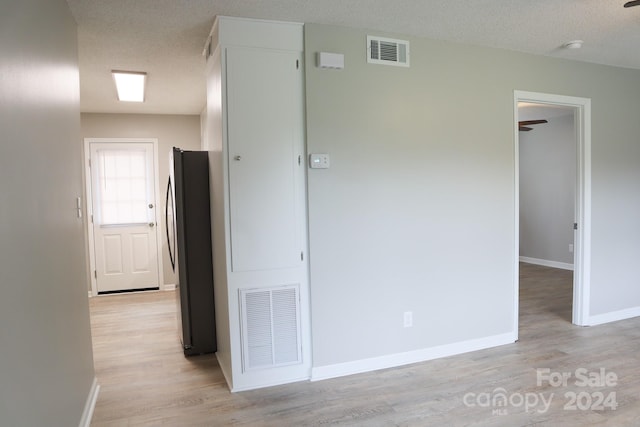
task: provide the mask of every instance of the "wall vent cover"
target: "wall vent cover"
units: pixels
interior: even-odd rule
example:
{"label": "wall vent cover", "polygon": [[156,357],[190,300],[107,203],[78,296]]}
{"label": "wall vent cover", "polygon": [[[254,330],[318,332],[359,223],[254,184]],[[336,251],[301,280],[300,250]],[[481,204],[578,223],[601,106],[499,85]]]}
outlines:
{"label": "wall vent cover", "polygon": [[389,65],[409,67],[410,63],[409,58],[410,58],[409,41],[386,38],[375,36],[367,36],[367,62],[369,63]]}
{"label": "wall vent cover", "polygon": [[242,357],[243,371],[268,368],[302,363],[300,328],[299,285],[287,285],[273,288],[240,289],[241,318],[243,323],[241,327],[243,348]]}

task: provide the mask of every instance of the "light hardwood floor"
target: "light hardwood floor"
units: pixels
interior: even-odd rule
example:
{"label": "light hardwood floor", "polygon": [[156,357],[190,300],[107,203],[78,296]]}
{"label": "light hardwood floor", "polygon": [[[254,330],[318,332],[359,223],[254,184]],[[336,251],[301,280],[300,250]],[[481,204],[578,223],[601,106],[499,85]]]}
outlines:
{"label": "light hardwood floor", "polygon": [[[177,340],[174,292],[164,292],[93,297],[90,301],[96,372],[101,388],[91,426],[279,426],[332,425],[370,426],[585,426],[589,425],[640,426],[640,318],[586,328],[571,325],[572,272],[543,267],[521,264],[520,341],[514,344],[402,367],[317,382],[304,382],[233,394],[229,392],[214,356],[183,357]],[[616,385],[583,387],[575,374],[580,367],[595,377],[602,368],[617,375]],[[537,369],[546,369],[550,375],[565,372],[572,373],[566,384],[554,388],[547,380],[537,385]],[[584,409],[613,392],[618,406],[614,411],[609,407]],[[490,400],[502,392],[508,398],[506,406],[493,405]],[[579,399],[570,410],[572,393]],[[523,402],[528,400],[530,405],[528,412]],[[550,403],[547,410],[542,400]]]}

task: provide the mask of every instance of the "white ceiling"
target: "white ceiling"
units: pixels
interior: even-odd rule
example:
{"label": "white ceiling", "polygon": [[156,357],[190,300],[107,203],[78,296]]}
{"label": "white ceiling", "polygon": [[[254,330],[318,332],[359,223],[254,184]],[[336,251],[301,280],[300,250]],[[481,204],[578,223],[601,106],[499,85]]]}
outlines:
{"label": "white ceiling", "polygon": [[[81,97],[82,112],[189,114],[200,114],[205,102],[204,60],[201,53],[215,15],[222,15],[347,26],[507,49],[555,57],[640,69],[640,7],[624,9],[625,0],[317,0],[67,0],[78,25]],[[113,69],[148,72],[147,99],[144,104],[121,103],[116,100],[115,89],[109,72]],[[563,49],[562,44],[575,39],[584,40],[584,48],[577,50]]]}

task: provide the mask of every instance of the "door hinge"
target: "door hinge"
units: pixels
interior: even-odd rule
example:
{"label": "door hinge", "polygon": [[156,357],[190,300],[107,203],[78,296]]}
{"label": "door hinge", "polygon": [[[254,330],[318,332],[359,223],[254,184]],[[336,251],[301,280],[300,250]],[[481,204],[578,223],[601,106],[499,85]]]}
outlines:
{"label": "door hinge", "polygon": [[298,158],[298,165],[301,165],[301,155],[299,155]]}
{"label": "door hinge", "polygon": [[94,276],[96,280],[97,278],[97,270],[94,270]]}
{"label": "door hinge", "polygon": [[91,167],[91,158],[89,158],[88,161],[88,166]]}
{"label": "door hinge", "polygon": [[299,61],[297,58],[296,63],[296,69],[299,69]]}
{"label": "door hinge", "polygon": [[305,253],[301,252],[301,261],[304,261],[304,254]]}
{"label": "door hinge", "polygon": [[573,224],[573,229],[576,230],[578,229],[578,224],[576,223]]}
{"label": "door hinge", "polygon": [[91,215],[91,223],[95,222],[94,221],[93,215]]}

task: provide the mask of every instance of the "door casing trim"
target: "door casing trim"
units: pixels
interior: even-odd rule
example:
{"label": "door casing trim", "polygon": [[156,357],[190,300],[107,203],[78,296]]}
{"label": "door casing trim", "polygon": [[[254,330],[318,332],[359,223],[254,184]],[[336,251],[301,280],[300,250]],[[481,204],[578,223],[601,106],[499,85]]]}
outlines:
{"label": "door casing trim", "polygon": [[90,219],[93,214],[91,188],[91,182],[92,176],[90,168],[90,157],[91,153],[90,146],[91,143],[150,143],[153,145],[154,179],[154,196],[156,201],[155,218],[156,228],[155,226],[157,252],[158,284],[160,290],[164,289],[163,265],[162,250],[162,235],[161,231],[162,227],[158,226],[160,219],[158,212],[158,208],[160,199],[159,180],[158,143],[158,138],[84,138],[84,163],[85,185],[85,212],[87,212],[85,221],[88,247],[88,261],[89,269],[88,274],[91,286],[89,293],[90,296],[98,296],[97,281],[93,273],[96,269],[95,260],[95,249],[94,245],[95,241],[93,229]]}
{"label": "door casing trim", "polygon": [[575,108],[575,125],[577,141],[577,157],[576,168],[577,176],[575,221],[579,226],[575,232],[574,257],[573,304],[572,323],[581,326],[590,326],[590,297],[591,233],[591,99],[587,98],[514,90],[514,139],[515,143],[514,152],[515,175],[514,226],[515,238],[514,255],[514,332],[518,335],[519,297],[519,154],[518,102],[528,102],[544,104],[565,106]]}

